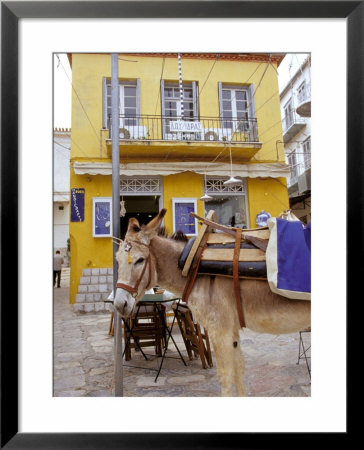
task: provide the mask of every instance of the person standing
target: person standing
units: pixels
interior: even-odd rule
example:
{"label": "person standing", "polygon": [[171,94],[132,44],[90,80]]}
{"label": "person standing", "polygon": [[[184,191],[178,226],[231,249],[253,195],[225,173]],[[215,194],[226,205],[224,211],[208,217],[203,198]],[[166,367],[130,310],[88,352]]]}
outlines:
{"label": "person standing", "polygon": [[53,286],[55,287],[57,281],[57,288],[60,288],[61,275],[62,265],[64,261],[63,257],[60,255],[60,251],[58,250],[57,250],[53,260]]}

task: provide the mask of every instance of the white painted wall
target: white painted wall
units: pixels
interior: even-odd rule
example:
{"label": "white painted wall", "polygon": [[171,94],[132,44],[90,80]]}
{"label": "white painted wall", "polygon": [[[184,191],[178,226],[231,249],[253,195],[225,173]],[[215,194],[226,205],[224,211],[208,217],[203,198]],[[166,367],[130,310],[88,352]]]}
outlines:
{"label": "white painted wall", "polygon": [[67,256],[67,241],[69,237],[69,196],[70,184],[69,180],[70,176],[70,129],[55,129],[53,137],[53,210],[54,242],[54,250],[60,250],[63,256]]}
{"label": "white painted wall", "polygon": [[[311,87],[310,63],[305,65],[303,61],[303,64],[297,68],[297,65],[294,72],[288,79],[287,83],[281,92],[281,111],[282,123],[284,123],[285,115],[284,107],[291,97],[293,100],[293,109],[295,110],[299,103],[297,90],[304,80],[305,81],[306,87],[310,89]],[[303,142],[311,137],[311,118],[309,117],[305,118],[295,113],[298,120],[305,122],[305,127],[298,132],[292,139],[291,141],[284,145],[286,158],[286,162],[288,163],[287,156],[294,150],[296,150],[297,164],[297,176],[298,176],[304,173],[306,169],[304,162]],[[288,177],[288,187],[295,183],[296,180],[292,180]],[[287,69],[289,71],[288,66]]]}

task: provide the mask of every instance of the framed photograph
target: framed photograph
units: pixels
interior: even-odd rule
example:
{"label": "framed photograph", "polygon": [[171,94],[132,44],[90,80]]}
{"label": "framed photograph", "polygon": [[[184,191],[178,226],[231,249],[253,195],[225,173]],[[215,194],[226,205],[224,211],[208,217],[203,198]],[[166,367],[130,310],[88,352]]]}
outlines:
{"label": "framed photograph", "polygon": [[[323,433],[326,444],[330,432],[347,436],[346,303],[360,290],[361,266],[356,263],[358,241],[363,225],[363,197],[364,87],[364,2],[338,1],[176,1],[1,2],[1,100],[2,104],[1,189],[1,399],[1,448],[105,449],[110,448],[216,448],[267,447],[276,439],[289,440],[292,447],[297,443],[297,433]],[[153,414],[143,421],[139,413],[149,407],[151,399],[115,398],[52,398],[53,318],[51,281],[52,251],[51,170],[43,170],[52,167],[52,64],[54,52],[173,52],[179,50],[193,52],[197,48],[201,51],[241,52],[256,51],[312,52],[313,85],[312,94],[316,149],[324,150],[314,156],[315,173],[325,172],[325,183],[315,183],[326,187],[315,197],[313,245],[319,245],[326,261],[336,263],[335,272],[322,271],[317,259],[313,260],[314,285],[319,299],[314,305],[315,316],[313,331],[316,358],[312,378],[315,389],[312,398],[290,399],[278,398],[240,399],[212,398],[201,405],[200,399],[172,399],[176,413],[166,414],[166,402],[153,399]],[[338,240],[336,226],[327,223],[327,211],[336,211],[342,224]],[[192,423],[180,417],[190,417],[191,406],[201,413],[200,420]],[[90,134],[96,139],[100,130],[90,126]],[[334,347],[323,340],[323,336],[335,339]],[[186,27],[198,30],[199,39],[195,33],[185,33]],[[338,113],[340,126],[331,132]],[[330,321],[325,320],[328,302]],[[30,151],[30,136],[36,151]],[[347,74],[337,81],[338,72]],[[336,408],[330,408],[334,395]],[[341,33],[334,33],[337,25]]]}
{"label": "framed photograph", "polygon": [[103,238],[102,237],[112,237],[112,198],[102,197],[98,197],[93,199],[93,226],[92,233],[93,231],[93,237]]}
{"label": "framed photograph", "polygon": [[173,232],[181,231],[187,236],[197,236],[197,219],[193,217],[190,213],[197,213],[197,200],[193,198],[172,198],[173,218]]}

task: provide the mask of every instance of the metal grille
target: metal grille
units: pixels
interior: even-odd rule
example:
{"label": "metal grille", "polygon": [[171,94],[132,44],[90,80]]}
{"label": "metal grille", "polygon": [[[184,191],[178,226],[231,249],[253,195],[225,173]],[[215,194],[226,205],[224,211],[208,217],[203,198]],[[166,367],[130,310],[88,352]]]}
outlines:
{"label": "metal grille", "polygon": [[[257,119],[241,119],[210,117],[199,117],[199,119],[194,118],[193,106],[192,89],[184,88],[184,115],[185,123],[192,125],[195,123],[200,124],[201,131],[197,132],[187,131],[179,132],[170,130],[169,123],[180,118],[180,113],[175,104],[167,98],[166,115],[161,116],[141,115],[134,116],[120,115],[120,123],[125,123],[125,126],[121,127],[119,131],[119,138],[122,140],[165,140],[188,141],[209,141],[226,142],[230,141],[240,143],[259,142],[257,126]],[[111,116],[108,120],[109,136],[110,140],[112,135],[111,126]],[[169,93],[174,96],[177,95],[174,91]]]}
{"label": "metal grille", "polygon": [[126,179],[126,178],[120,180],[120,192],[123,193],[161,193],[161,182],[160,178],[154,178],[148,177],[146,178],[130,178]]}
{"label": "metal grille", "polygon": [[206,178],[206,181],[205,192],[210,194],[211,193],[217,194],[218,193],[228,193],[241,194],[245,194],[245,182],[243,179],[242,184],[231,186],[222,184],[226,181],[227,178],[221,178],[215,177],[217,178]]}

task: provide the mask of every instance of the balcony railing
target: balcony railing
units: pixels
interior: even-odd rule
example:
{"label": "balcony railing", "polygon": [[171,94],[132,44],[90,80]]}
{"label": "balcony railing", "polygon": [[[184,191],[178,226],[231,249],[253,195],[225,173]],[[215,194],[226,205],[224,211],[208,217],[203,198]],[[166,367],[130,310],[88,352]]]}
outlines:
{"label": "balcony railing", "polygon": [[305,119],[303,119],[297,115],[294,111],[289,112],[284,118],[282,122],[283,124],[283,133],[286,133],[289,129],[295,125],[305,125],[306,123]]}
{"label": "balcony railing", "polygon": [[300,104],[305,101],[310,100],[311,96],[311,85],[309,84],[305,84],[305,89],[298,92],[297,93],[297,104]]}
{"label": "balcony railing", "polygon": [[[206,117],[202,117],[198,119],[188,117],[188,118],[146,115],[132,116],[120,115],[119,136],[120,140],[126,140],[141,141],[145,140],[152,141],[191,141],[212,142],[210,141],[239,143],[250,142],[258,142],[257,119],[226,119]],[[111,118],[108,119],[109,138],[111,139],[112,132],[111,125]]]}

